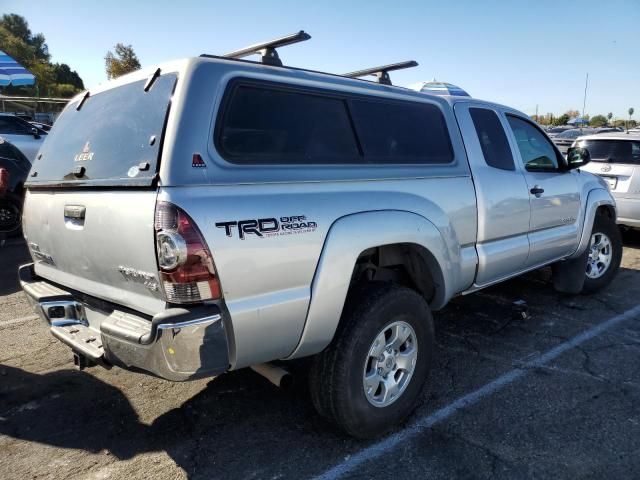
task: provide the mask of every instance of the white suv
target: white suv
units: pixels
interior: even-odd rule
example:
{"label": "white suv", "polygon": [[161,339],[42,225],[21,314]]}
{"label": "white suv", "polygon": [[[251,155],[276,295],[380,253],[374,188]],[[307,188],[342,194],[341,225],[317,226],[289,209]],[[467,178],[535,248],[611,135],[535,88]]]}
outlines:
{"label": "white suv", "polygon": [[593,163],[588,164],[582,169],[603,177],[607,182],[616,201],[618,214],[617,219],[618,223],[629,227],[640,228],[640,132],[636,133],[619,133],[592,135],[584,136],[577,139],[574,145],[588,149]]}

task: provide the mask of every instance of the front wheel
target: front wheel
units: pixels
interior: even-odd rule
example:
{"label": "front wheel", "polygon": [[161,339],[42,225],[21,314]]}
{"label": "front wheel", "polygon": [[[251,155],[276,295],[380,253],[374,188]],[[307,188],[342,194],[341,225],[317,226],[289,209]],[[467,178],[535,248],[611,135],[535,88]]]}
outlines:
{"label": "front wheel", "polygon": [[585,272],[586,277],[583,288],[583,293],[591,293],[600,290],[609,284],[616,275],[620,265],[622,256],[622,241],[619,229],[612,218],[605,214],[598,214],[595,219],[590,241],[587,252],[587,262]]}
{"label": "front wheel", "polygon": [[427,303],[416,291],[396,285],[373,283],[370,287],[361,291],[357,298],[350,299],[335,338],[329,347],[314,358],[309,376],[312,399],[318,411],[351,435],[358,438],[371,438],[381,435],[396,426],[412,412],[417,404],[430,367],[434,343],[433,322]]}

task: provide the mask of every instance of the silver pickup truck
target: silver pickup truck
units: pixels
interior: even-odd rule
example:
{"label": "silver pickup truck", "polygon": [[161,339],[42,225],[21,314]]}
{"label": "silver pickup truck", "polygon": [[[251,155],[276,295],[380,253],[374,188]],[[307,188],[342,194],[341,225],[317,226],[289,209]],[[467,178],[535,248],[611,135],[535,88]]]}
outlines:
{"label": "silver pickup truck", "polygon": [[[20,267],[22,288],[54,336],[71,348],[79,365],[117,366],[177,381],[217,375],[250,366],[263,371],[266,363],[310,357],[309,385],[317,411],[356,437],[374,437],[391,429],[412,412],[427,377],[435,347],[432,315],[456,295],[464,295],[534,269],[552,264],[554,287],[568,293],[592,292],[609,284],[619,267],[622,250],[614,201],[602,179],[577,169],[589,160],[588,150],[573,147],[566,160],[539,127],[518,110],[470,98],[432,95],[392,86],[388,76],[394,65],[343,76],[281,66],[275,47],[281,44],[255,46],[263,61],[244,61],[245,50],[221,57],[207,55],[164,64],[118,78],[74,98],[59,117],[34,162],[28,179],[23,228],[34,263]],[[353,77],[374,74],[378,83]]]}

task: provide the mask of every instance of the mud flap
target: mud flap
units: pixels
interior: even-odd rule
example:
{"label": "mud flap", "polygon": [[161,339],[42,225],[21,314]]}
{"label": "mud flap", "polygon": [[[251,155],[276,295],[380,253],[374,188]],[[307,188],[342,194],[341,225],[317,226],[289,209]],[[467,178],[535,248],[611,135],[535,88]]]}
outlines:
{"label": "mud flap", "polygon": [[578,294],[582,292],[586,276],[586,267],[589,250],[588,248],[578,257],[573,259],[557,262],[552,265],[553,283],[555,290],[562,293],[573,294]]}

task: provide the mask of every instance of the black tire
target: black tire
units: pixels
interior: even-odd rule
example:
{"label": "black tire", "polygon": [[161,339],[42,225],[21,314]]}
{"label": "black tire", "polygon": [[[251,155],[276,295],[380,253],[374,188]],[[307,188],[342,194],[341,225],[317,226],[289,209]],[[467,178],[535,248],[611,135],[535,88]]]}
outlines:
{"label": "black tire", "polygon": [[610,241],[612,257],[608,267],[600,277],[596,278],[589,277],[585,268],[585,280],[582,293],[593,293],[609,285],[617,273],[621,262],[623,246],[620,231],[614,220],[605,213],[598,213],[595,218],[592,231],[592,235],[600,233],[606,235]]}
{"label": "black tire", "polygon": [[21,230],[22,208],[23,203],[21,198],[11,193],[8,193],[1,197],[0,198],[0,235],[3,235],[7,237],[13,237],[19,235]]}
{"label": "black tire", "polygon": [[[392,284],[373,283],[367,288],[349,298],[338,330],[330,346],[313,359],[309,374],[310,388],[312,400],[319,413],[342,428],[348,434],[358,438],[372,438],[383,434],[400,424],[416,407],[429,372],[435,343],[433,321],[429,308],[423,297],[411,289]],[[397,321],[404,321],[412,327],[417,345],[417,355],[413,374],[409,377],[403,390],[391,404],[384,406],[375,406],[368,400],[364,390],[363,377],[370,348],[383,329]]]}

